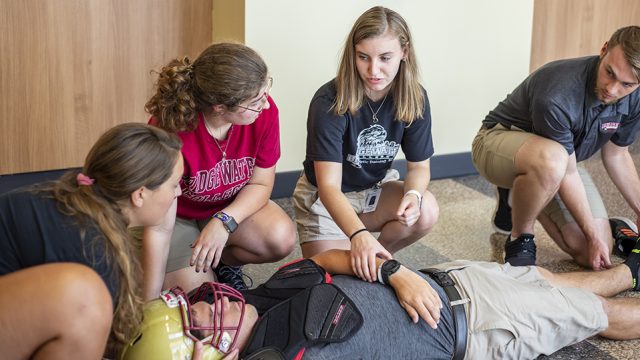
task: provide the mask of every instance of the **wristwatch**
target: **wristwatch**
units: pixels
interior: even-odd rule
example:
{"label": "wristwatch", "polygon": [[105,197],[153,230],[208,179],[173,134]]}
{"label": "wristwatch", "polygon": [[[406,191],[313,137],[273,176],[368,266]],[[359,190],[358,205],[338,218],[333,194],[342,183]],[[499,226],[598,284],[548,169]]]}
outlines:
{"label": "wristwatch", "polygon": [[228,233],[232,233],[237,229],[238,225],[234,218],[230,215],[227,214],[222,211],[219,211],[213,215],[213,218],[220,220]]}
{"label": "wristwatch", "polygon": [[397,260],[387,260],[380,266],[378,279],[383,285],[389,284],[389,277],[398,271],[401,265]]}

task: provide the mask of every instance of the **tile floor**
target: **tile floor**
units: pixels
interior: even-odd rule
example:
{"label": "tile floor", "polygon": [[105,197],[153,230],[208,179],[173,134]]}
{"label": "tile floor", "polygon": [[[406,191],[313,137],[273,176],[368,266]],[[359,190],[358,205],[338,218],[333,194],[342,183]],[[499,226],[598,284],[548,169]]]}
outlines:
{"label": "tile floor", "polygon": [[[438,180],[432,181],[429,188],[437,199],[440,207],[440,219],[431,233],[411,246],[397,253],[396,257],[403,263],[416,268],[456,259],[467,259],[489,261],[501,259],[503,244],[507,237],[493,232],[490,220],[495,204],[495,197],[493,187],[479,176],[468,176],[462,178]],[[540,359],[640,359],[640,341],[612,341],[596,336],[547,356],[541,356]],[[584,163],[600,190],[610,215],[624,216],[634,219],[634,215],[609,179],[598,155]],[[565,271],[578,269],[569,256],[561,251],[538,224],[536,228],[536,240],[538,248],[538,264],[554,271]],[[246,272],[253,278],[255,283],[261,283],[277,266],[301,256],[298,248],[290,256],[276,264],[246,266]],[[289,214],[293,215],[291,199],[276,200]],[[640,170],[640,146],[633,146],[631,150],[637,166]],[[640,296],[636,293],[628,292],[620,296]],[[615,262],[622,261],[614,257]]]}

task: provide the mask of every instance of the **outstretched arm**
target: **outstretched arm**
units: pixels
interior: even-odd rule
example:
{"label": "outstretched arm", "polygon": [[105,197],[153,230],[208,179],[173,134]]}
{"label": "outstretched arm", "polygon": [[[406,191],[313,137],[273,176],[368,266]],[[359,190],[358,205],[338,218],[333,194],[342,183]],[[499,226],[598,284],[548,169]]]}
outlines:
{"label": "outstretched arm", "polygon": [[[402,265],[399,270],[389,278],[389,284],[394,290],[401,306],[405,309],[412,320],[416,324],[421,317],[430,326],[435,329],[440,318],[440,310],[443,306],[440,298],[436,291],[429,284],[429,283],[417,274]],[[351,266],[351,258],[350,251],[333,249],[316,255],[311,258],[315,263],[322,267],[331,274],[337,274],[355,276]],[[384,263],[384,259],[376,258],[376,270]]]}

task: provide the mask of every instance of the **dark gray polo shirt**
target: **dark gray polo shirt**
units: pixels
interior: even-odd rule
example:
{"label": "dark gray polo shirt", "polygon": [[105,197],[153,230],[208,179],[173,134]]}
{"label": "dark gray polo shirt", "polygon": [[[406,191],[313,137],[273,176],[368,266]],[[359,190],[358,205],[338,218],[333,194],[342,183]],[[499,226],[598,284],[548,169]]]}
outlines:
{"label": "dark gray polo shirt", "polygon": [[640,127],[640,92],[637,90],[613,104],[605,105],[594,95],[599,56],[592,56],[551,62],[538,69],[528,77],[492,111],[488,114],[483,123],[486,127],[491,128],[499,123],[507,127],[515,126],[521,129],[553,140],[561,144],[571,155],[575,150],[577,162],[592,157],[608,140],[619,146],[628,146],[633,142]]}

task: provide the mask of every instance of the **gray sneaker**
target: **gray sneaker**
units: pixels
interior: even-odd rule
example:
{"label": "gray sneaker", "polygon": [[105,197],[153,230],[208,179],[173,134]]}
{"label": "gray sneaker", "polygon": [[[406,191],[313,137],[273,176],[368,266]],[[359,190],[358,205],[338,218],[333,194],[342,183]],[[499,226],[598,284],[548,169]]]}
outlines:
{"label": "gray sneaker", "polygon": [[613,254],[623,258],[627,258],[632,250],[635,246],[639,237],[636,224],[630,219],[622,217],[611,217],[609,221],[614,242],[613,250]]}

